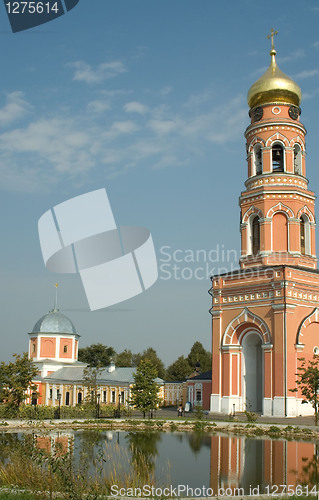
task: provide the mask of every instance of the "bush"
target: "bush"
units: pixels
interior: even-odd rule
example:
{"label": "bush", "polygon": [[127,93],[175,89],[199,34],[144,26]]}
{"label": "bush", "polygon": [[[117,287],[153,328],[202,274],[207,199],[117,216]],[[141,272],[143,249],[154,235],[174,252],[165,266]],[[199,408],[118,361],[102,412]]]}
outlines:
{"label": "bush", "polygon": [[[35,405],[37,406],[23,404],[18,408],[0,403],[0,419],[11,419],[34,420],[39,420],[48,419],[50,420],[59,418],[59,407],[55,406]],[[60,417],[63,419],[79,419],[96,418],[97,414],[97,406],[91,403],[89,404],[81,404],[74,406],[60,406]],[[99,411],[100,417],[114,417],[114,411],[118,409],[113,405],[107,405],[101,404]],[[130,410],[123,406],[121,409],[121,415],[126,416],[130,415]]]}
{"label": "bush", "polygon": [[280,428],[276,426],[270,426],[269,429],[269,434],[277,434],[281,432]]}
{"label": "bush", "polygon": [[204,418],[204,411],[202,407],[197,405],[198,406],[194,406],[193,409],[195,411],[195,415],[196,419],[201,420]]}
{"label": "bush", "polygon": [[196,432],[203,432],[205,430],[206,424],[205,422],[198,421],[194,423],[193,427],[193,431]]}
{"label": "bush", "polygon": [[255,422],[257,420],[258,416],[257,414],[251,411],[246,410],[244,413],[245,413],[246,417],[248,422]]}

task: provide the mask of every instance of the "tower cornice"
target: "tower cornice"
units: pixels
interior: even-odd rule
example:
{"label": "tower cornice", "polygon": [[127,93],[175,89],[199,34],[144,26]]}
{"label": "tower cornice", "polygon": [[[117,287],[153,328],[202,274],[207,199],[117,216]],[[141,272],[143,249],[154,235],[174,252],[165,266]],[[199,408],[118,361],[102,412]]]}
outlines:
{"label": "tower cornice", "polygon": [[256,122],[251,124],[247,127],[244,135],[246,139],[251,135],[253,135],[259,129],[260,132],[265,131],[274,132],[279,131],[279,127],[282,127],[281,130],[287,130],[294,131],[295,128],[302,132],[304,136],[307,134],[307,131],[303,124],[299,122],[294,123],[294,122],[288,120],[283,120],[267,119],[267,120]]}

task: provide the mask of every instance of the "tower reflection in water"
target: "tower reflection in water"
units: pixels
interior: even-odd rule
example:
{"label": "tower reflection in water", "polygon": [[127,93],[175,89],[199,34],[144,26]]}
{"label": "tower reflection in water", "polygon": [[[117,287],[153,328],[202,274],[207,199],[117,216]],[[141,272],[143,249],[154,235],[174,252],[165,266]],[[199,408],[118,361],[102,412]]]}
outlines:
{"label": "tower reflection in water", "polygon": [[[211,437],[210,487],[215,492],[222,488],[237,492],[237,488],[243,488],[246,495],[253,488],[259,488],[260,493],[266,493],[265,487],[273,487],[282,485],[295,487],[299,485],[308,485],[308,487],[318,484],[319,476],[318,470],[319,462],[318,444],[311,442],[247,438],[248,437],[232,437],[215,435]],[[283,488],[281,487],[278,492],[279,494]]]}

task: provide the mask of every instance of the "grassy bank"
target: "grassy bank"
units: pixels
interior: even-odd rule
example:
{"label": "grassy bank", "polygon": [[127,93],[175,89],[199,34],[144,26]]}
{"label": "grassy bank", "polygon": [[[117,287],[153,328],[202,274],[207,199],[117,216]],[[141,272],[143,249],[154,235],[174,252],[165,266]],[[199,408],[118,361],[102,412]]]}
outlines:
{"label": "grassy bank", "polygon": [[0,422],[0,428],[4,431],[35,429],[41,430],[86,429],[115,430],[119,430],[134,431],[139,430],[143,431],[148,430],[168,432],[176,432],[174,431],[187,432],[214,433],[219,432],[238,435],[245,435],[253,437],[268,436],[271,438],[279,438],[299,440],[314,440],[319,439],[319,429],[307,426],[285,425],[276,425],[264,423],[248,423],[242,422],[201,420],[193,419],[171,419],[167,420],[151,419],[138,419],[123,418],[119,419],[83,419],[79,420],[75,419],[63,420],[39,420]]}

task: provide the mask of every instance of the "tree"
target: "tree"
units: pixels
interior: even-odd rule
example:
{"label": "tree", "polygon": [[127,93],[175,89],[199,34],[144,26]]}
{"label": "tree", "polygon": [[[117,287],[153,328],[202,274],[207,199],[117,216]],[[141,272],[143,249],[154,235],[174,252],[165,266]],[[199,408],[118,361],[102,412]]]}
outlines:
{"label": "tree", "polygon": [[125,349],[124,351],[116,355],[116,358],[115,363],[117,367],[132,367],[133,365],[133,353],[129,350]]}
{"label": "tree", "polygon": [[103,366],[107,366],[111,363],[112,358],[116,353],[113,347],[108,347],[100,343],[96,344],[93,344],[84,348],[80,348],[78,352],[78,359],[92,367]]}
{"label": "tree", "polygon": [[148,359],[156,369],[157,371],[157,376],[160,378],[165,378],[165,369],[164,364],[160,358],[158,356],[156,352],[153,348],[150,347],[146,349],[141,353],[133,355],[133,360],[132,358],[133,366],[139,366],[141,360],[145,360]]}
{"label": "tree", "polygon": [[315,413],[315,425],[317,425],[318,419],[319,388],[319,356],[314,354],[313,360],[309,360],[307,364],[305,358],[299,358],[299,361],[301,361],[301,365],[296,369],[298,370],[296,384],[298,387],[290,390],[292,392],[298,392],[298,388],[299,386],[301,393],[305,399],[305,401],[311,403],[314,409]]}
{"label": "tree", "polygon": [[205,349],[201,343],[202,342],[196,341],[193,345],[187,358],[187,360],[193,372],[195,369],[197,361],[200,363],[200,372],[204,372],[208,371],[212,369],[212,356],[210,352],[205,350]]}
{"label": "tree", "polygon": [[161,400],[158,395],[159,385],[154,381],[157,376],[157,371],[152,362],[147,359],[141,361],[134,376],[134,383],[131,389],[131,396],[130,403],[143,412],[144,419],[146,412],[155,409],[160,404]]}
{"label": "tree", "polygon": [[0,398],[1,402],[4,402],[10,406],[18,409],[20,405],[28,396],[27,391],[36,392],[37,386],[32,381],[38,374],[38,370],[32,361],[28,357],[28,353],[23,353],[22,355],[14,354],[15,361],[7,363],[1,362],[0,367]]}
{"label": "tree", "polygon": [[84,384],[87,388],[87,394],[86,401],[89,403],[93,403],[97,406],[97,396],[98,380],[101,374],[102,368],[99,366],[93,366],[91,367],[87,367],[84,369],[83,376],[83,382]]}
{"label": "tree", "polygon": [[187,359],[182,355],[174,362],[167,368],[166,375],[167,380],[172,381],[176,380],[177,381],[181,381],[185,379],[187,377],[193,372],[193,370],[190,366]]}

